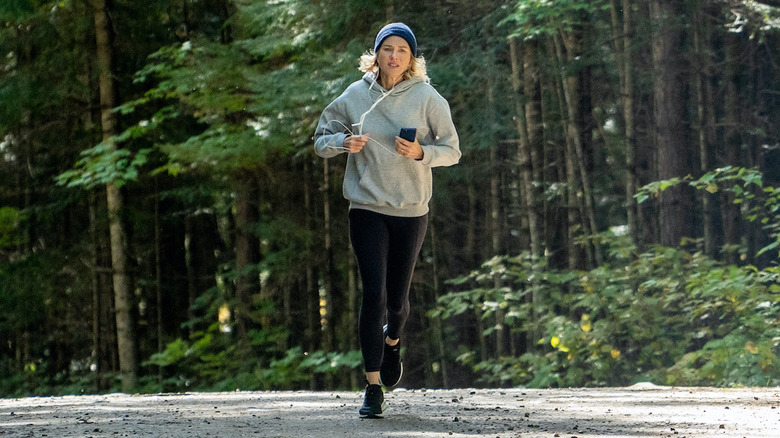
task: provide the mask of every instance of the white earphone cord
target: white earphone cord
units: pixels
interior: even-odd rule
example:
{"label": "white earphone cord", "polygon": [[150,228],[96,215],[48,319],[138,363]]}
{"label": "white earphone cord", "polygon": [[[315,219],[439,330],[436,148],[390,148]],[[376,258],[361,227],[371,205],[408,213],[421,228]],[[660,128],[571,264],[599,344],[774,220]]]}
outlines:
{"label": "white earphone cord", "polygon": [[[359,123],[352,125],[358,127],[358,134],[356,135],[362,136],[363,125],[367,114],[374,110],[381,101],[390,94],[390,91],[380,91],[381,95],[372,105],[369,109],[360,116]],[[325,128],[331,123],[335,122],[343,126],[346,132],[354,136],[354,131],[348,127],[342,122],[338,120],[331,120],[325,124]],[[370,137],[368,139],[376,143],[381,147],[394,155],[401,156],[394,150],[387,147],[377,140]],[[326,146],[339,150],[348,152],[349,150],[342,146],[333,146],[329,144]],[[369,96],[375,82],[374,80],[368,90]]]}

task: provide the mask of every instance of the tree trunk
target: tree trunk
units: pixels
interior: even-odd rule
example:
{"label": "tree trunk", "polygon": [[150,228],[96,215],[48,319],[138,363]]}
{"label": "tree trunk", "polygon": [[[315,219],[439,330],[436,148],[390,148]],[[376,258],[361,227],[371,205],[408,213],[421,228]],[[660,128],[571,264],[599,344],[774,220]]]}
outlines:
{"label": "tree trunk", "polygon": [[323,283],[323,289],[320,293],[320,303],[324,303],[324,309],[322,304],[319,305],[320,312],[325,314],[321,317],[322,348],[327,352],[334,351],[335,343],[335,333],[332,302],[332,290],[334,286],[333,275],[334,275],[333,260],[332,235],[330,189],[330,181],[329,160],[325,158],[323,173],[323,203],[324,239],[325,261]]}
{"label": "tree trunk", "polygon": [[[192,215],[187,215],[184,219],[184,240],[185,262],[187,281],[188,320],[192,322],[195,318],[194,307],[197,297],[198,292],[197,285],[197,278],[198,274],[194,262],[194,256],[193,241],[198,238],[194,228],[193,219]],[[193,324],[188,324],[189,335],[192,336],[198,328]]]}
{"label": "tree trunk", "polygon": [[[683,26],[678,21],[684,14],[683,4],[677,0],[653,0],[651,4],[651,16],[658,27],[653,35],[653,58],[655,73],[654,97],[655,103],[655,131],[658,154],[657,170],[658,178],[664,180],[677,177],[682,178],[692,173],[689,161],[688,144],[686,140],[685,119],[686,121],[685,104],[686,100],[685,67],[686,61],[682,53],[683,35]],[[684,185],[678,185],[662,192],[660,196],[660,209],[661,245],[673,247],[680,245],[682,237],[693,237],[692,219],[688,214],[693,208],[692,190]]]}
{"label": "tree trunk", "polygon": [[[162,242],[159,205],[159,180],[155,176],[154,217],[153,216],[154,231],[155,272],[156,329],[157,345],[157,352],[163,352],[165,348],[164,330],[163,321],[164,316],[163,307],[162,274]],[[159,383],[163,384],[163,378],[164,366],[158,366],[158,375]]]}
{"label": "tree trunk", "polygon": [[[326,352],[336,351],[336,323],[337,319],[334,314],[334,298],[335,276],[334,257],[332,241],[332,222],[331,213],[330,180],[329,160],[324,158],[323,171],[323,198],[324,248],[325,260],[323,271],[322,288],[318,289],[319,293],[320,328],[322,349]],[[334,375],[329,374],[325,376],[326,388],[333,388]]]}
{"label": "tree trunk", "polygon": [[[618,73],[620,84],[625,143],[625,164],[626,168],[625,185],[625,204],[628,230],[635,245],[639,245],[640,241],[638,230],[638,215],[637,206],[634,196],[638,188],[636,164],[635,124],[634,119],[633,71],[632,38],[633,31],[632,22],[632,3],[628,0],[611,0],[611,7],[612,24]],[[622,6],[622,26],[617,13],[619,1]]]}
{"label": "tree trunk", "polygon": [[[741,134],[741,125],[740,114],[743,110],[739,89],[742,62],[740,58],[741,49],[739,36],[732,34],[728,34],[725,41],[726,61],[726,68],[724,108],[724,142],[723,165],[737,165],[742,162],[740,151],[744,141]],[[721,206],[722,210],[725,249],[724,254],[728,264],[739,264],[739,253],[738,249],[742,239],[741,225],[739,207],[733,203],[733,195],[724,195],[724,201]]]}
{"label": "tree trunk", "polygon": [[[540,209],[539,202],[540,197],[536,183],[543,181],[543,172],[542,161],[544,145],[544,128],[542,114],[541,76],[537,60],[539,44],[535,39],[524,43],[523,58],[523,87],[525,94],[525,115],[528,150],[520,152],[526,157],[521,157],[520,166],[525,169],[526,178],[530,177],[526,185],[526,201],[529,217],[529,230],[531,237],[531,255],[534,262],[543,256],[543,213]],[[547,296],[540,288],[534,288],[534,292],[529,297],[532,303],[534,321],[539,321],[542,315],[540,313]],[[529,332],[526,337],[526,345],[527,351],[535,351],[538,347],[537,340],[540,339],[542,330],[538,328]]]}
{"label": "tree trunk", "polygon": [[[517,159],[519,169],[521,192],[524,202],[524,215],[527,219],[531,258],[535,261],[542,256],[542,221],[537,202],[538,198],[534,182],[541,180],[541,152],[543,145],[543,130],[541,106],[541,83],[539,69],[536,58],[539,43],[535,40],[524,41],[520,48],[516,38],[510,38],[510,49],[512,72],[512,82],[517,112],[517,128],[519,136]],[[525,351],[535,351],[540,333],[536,330],[531,330],[526,335]],[[544,298],[538,290],[526,298],[533,304],[533,309],[540,309],[538,305]],[[537,320],[540,315],[534,315],[532,319]]]}
{"label": "tree trunk", "polygon": [[104,275],[101,271],[101,233],[98,232],[97,214],[98,206],[98,200],[96,194],[91,194],[89,198],[89,231],[91,243],[91,253],[92,307],[93,305],[92,314],[92,334],[93,344],[92,348],[93,360],[96,368],[95,379],[96,388],[100,389],[104,389],[103,375],[106,362],[103,348],[104,342],[102,331],[104,328],[102,322],[102,311],[106,305],[101,297],[104,293],[103,286],[104,282],[100,280]]}
{"label": "tree trunk", "polygon": [[[218,270],[215,253],[218,247],[218,221],[216,213],[201,211],[188,213],[184,218],[184,260],[187,282],[187,319],[194,322],[198,316],[195,309],[195,304],[199,296],[210,289],[216,286],[215,274]],[[192,335],[197,331],[206,328],[195,324],[188,324],[188,334]],[[173,327],[167,326],[168,331]]]}
{"label": "tree trunk", "polygon": [[525,95],[525,115],[528,150],[521,151],[520,166],[524,168],[526,183],[526,200],[529,218],[529,231],[531,235],[531,252],[533,257],[537,258],[542,256],[542,244],[544,232],[542,228],[543,222],[541,213],[538,207],[538,190],[534,184],[542,181],[542,163],[544,135],[544,127],[542,117],[541,77],[537,60],[538,42],[531,40],[524,43],[523,58],[523,87]]}
{"label": "tree trunk", "polygon": [[[434,343],[437,347],[435,353],[437,359],[434,361],[440,365],[441,379],[441,387],[446,388],[450,387],[449,376],[449,372],[447,350],[445,343],[444,331],[442,322],[440,318],[432,318],[431,327],[434,339]],[[437,247],[437,228],[434,221],[429,221],[429,233],[432,250],[432,266],[434,303],[437,305],[441,294],[440,290],[439,269],[439,264],[438,260],[439,254]]]}
{"label": "tree trunk", "polygon": [[509,47],[511,67],[511,80],[516,114],[514,118],[518,135],[516,159],[517,163],[516,169],[516,196],[521,230],[526,231],[526,245],[532,248],[531,241],[529,204],[527,197],[527,189],[532,183],[532,176],[530,172],[530,150],[526,125],[523,90],[523,72],[522,57],[518,43],[517,38],[513,37],[509,39]]}
{"label": "tree trunk", "polygon": [[252,229],[259,220],[258,200],[259,196],[259,187],[256,177],[250,172],[244,172],[239,179],[241,183],[236,196],[236,229],[235,233],[236,269],[237,274],[236,283],[236,323],[238,337],[245,347],[249,347],[249,331],[254,327],[253,302],[253,296],[259,292],[260,286],[256,265],[260,260],[259,242]]}
{"label": "tree trunk", "polygon": [[[319,309],[319,294],[316,268],[312,257],[306,257],[304,285],[305,297],[305,305],[303,309],[305,316],[304,320],[306,326],[304,339],[300,340],[305,351],[315,351],[320,348],[319,341],[320,328]],[[307,156],[304,160],[304,174],[303,178],[305,222],[307,230],[315,230],[317,226],[313,212],[313,182],[312,161]],[[310,378],[309,385],[312,390],[317,390],[317,376],[313,374]],[[307,242],[307,249],[310,254],[315,254],[315,245]]]}
{"label": "tree trunk", "polygon": [[[577,247],[574,243],[577,236],[578,230],[581,230],[581,219],[584,215],[585,208],[579,195],[579,189],[580,185],[577,176],[578,161],[572,139],[570,135],[565,135],[565,170],[567,190],[567,239],[566,246],[568,254],[568,268],[573,270],[581,267],[582,251],[579,251]],[[590,246],[586,246],[584,251],[586,259],[593,260],[592,253]],[[562,91],[557,92],[561,108],[565,107],[565,100],[562,95]],[[560,90],[564,85],[556,88]]]}
{"label": "tree trunk", "polygon": [[[103,296],[112,292],[103,286],[107,283],[102,278],[106,275],[101,268],[105,234],[98,222],[98,211],[101,207],[101,199],[105,201],[105,196],[101,191],[93,190],[88,197],[88,230],[90,245],[90,274],[92,293],[92,360],[95,371],[95,386],[99,391],[108,387],[103,380],[107,362],[104,350],[105,340],[102,332],[105,328],[102,316],[106,306]],[[84,113],[83,122],[85,132],[92,132],[95,126],[95,122],[101,115],[93,109],[99,107],[94,103],[99,100],[99,96],[95,96],[90,92],[86,92],[84,98],[84,104],[87,109]],[[84,72],[80,79],[81,84],[88,90],[92,89],[93,84],[90,63],[85,63]]]}
{"label": "tree trunk", "polygon": [[468,219],[462,257],[465,265],[469,269],[473,268],[479,264],[479,256],[477,253],[477,220],[478,204],[479,195],[476,187],[474,181],[469,181],[467,186],[468,208]]}
{"label": "tree trunk", "polygon": [[[136,385],[137,360],[136,355],[136,342],[134,330],[133,302],[127,257],[127,240],[121,213],[124,201],[119,187],[115,183],[111,182],[106,185],[106,194],[108,213],[115,302],[116,326],[119,362],[123,391],[130,392]],[[107,5],[107,0],[92,0],[95,11],[96,50],[99,72],[101,116],[103,139],[111,148],[116,148],[111,138],[118,133],[118,124],[117,115],[112,109],[117,106],[113,70],[113,52]]]}
{"label": "tree trunk", "polygon": [[[712,86],[713,65],[709,52],[711,45],[711,25],[709,17],[712,8],[700,4],[693,26],[695,51],[698,70],[694,77],[694,82],[697,100],[697,111],[699,127],[699,138],[700,169],[703,174],[713,169],[713,162],[712,152],[715,148],[716,142],[713,93]],[[711,258],[716,258],[721,246],[721,242],[718,223],[720,218],[718,204],[718,195],[704,191],[701,194],[703,218],[704,253]]]}
{"label": "tree trunk", "polygon": [[[634,119],[634,157],[637,185],[639,187],[657,180],[657,147],[654,132],[654,120],[655,106],[652,87],[636,87],[632,90],[636,117]],[[637,217],[638,227],[637,232],[640,248],[649,243],[656,244],[660,241],[657,201],[637,204]],[[631,50],[636,52],[632,60],[633,72],[647,72],[653,70],[652,44],[638,44]],[[650,0],[637,0],[635,4],[637,17],[650,17]],[[634,79],[641,77],[637,75]]]}
{"label": "tree trunk", "polygon": [[[564,75],[560,78],[561,102],[561,107],[566,109],[566,116],[564,122],[567,147],[567,167],[569,190],[577,192],[576,199],[581,201],[579,206],[581,211],[579,223],[569,223],[570,232],[569,243],[570,251],[574,251],[573,241],[574,235],[573,230],[582,229],[586,235],[594,235],[598,232],[595,221],[595,213],[593,204],[590,177],[590,167],[586,161],[583,140],[585,129],[581,122],[580,114],[585,110],[580,103],[581,87],[579,74]],[[568,69],[563,66],[574,62],[574,58],[579,56],[579,49],[580,43],[577,35],[561,35],[555,37],[555,54],[560,65],[559,70],[563,72]],[[600,263],[600,253],[597,245],[587,245],[585,249],[587,260],[584,266],[593,266]],[[570,41],[564,45],[566,38]],[[570,259],[570,263],[576,260]]]}
{"label": "tree trunk", "polygon": [[[490,176],[490,227],[492,256],[498,256],[503,254],[502,241],[500,185],[500,176],[502,172],[502,168],[498,158],[498,143],[492,130],[489,133],[489,148]],[[496,348],[495,352],[498,357],[506,355],[507,329],[505,322],[505,310],[500,307],[495,312],[496,336]],[[492,75],[488,75],[486,107],[487,119],[491,125],[496,125],[494,88]],[[496,274],[493,279],[493,287],[498,291],[502,286],[500,275]],[[501,298],[497,296],[496,299],[500,302]]]}
{"label": "tree trunk", "polygon": [[[570,70],[572,65],[576,67],[570,75],[563,74],[561,81],[565,106],[567,112],[566,131],[571,141],[576,157],[576,167],[584,203],[584,214],[582,218],[582,227],[588,235],[595,236],[599,232],[596,220],[593,192],[593,185],[591,180],[592,164],[592,106],[590,92],[590,70],[586,65],[576,66],[585,55],[583,54],[584,38],[587,33],[579,26],[571,30],[560,32],[560,37],[556,39],[556,52],[560,63],[570,67],[559,69],[563,72]],[[596,266],[602,263],[600,246],[595,240],[589,247],[589,266]],[[586,17],[580,17],[585,22]]]}

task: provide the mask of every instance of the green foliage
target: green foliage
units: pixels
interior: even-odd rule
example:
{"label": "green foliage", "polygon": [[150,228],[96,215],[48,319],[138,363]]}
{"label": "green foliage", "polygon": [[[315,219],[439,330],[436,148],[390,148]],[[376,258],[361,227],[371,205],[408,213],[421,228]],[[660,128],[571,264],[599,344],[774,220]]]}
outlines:
{"label": "green foliage", "polygon": [[312,377],[317,374],[324,375],[330,374],[335,375],[347,371],[359,369],[362,365],[362,356],[359,350],[355,350],[344,353],[318,351],[305,353],[301,347],[294,347],[286,352],[283,358],[272,361],[267,369],[260,371],[264,385],[267,389],[274,388],[286,388],[303,389],[309,387]]}
{"label": "green foliage", "polygon": [[514,12],[507,17],[506,21],[515,23],[516,29],[512,36],[518,36],[524,39],[531,39],[546,35],[552,35],[560,31],[569,32],[575,27],[581,26],[587,19],[589,15],[600,10],[605,10],[610,7],[609,2],[604,0],[589,1],[585,2],[576,0],[517,0]]}
{"label": "green foliage", "polygon": [[20,18],[31,15],[34,11],[33,1],[28,0],[5,0],[0,3],[0,19],[13,18]]}
{"label": "green foliage", "polygon": [[362,356],[358,350],[345,353],[317,351],[305,353],[299,345],[284,352],[279,351],[278,347],[287,334],[281,328],[253,331],[252,336],[252,349],[265,351],[263,355],[252,360],[246,360],[230,333],[220,329],[219,324],[214,324],[205,332],[195,333],[190,340],[177,339],[169,343],[164,351],[153,355],[144,365],[149,366],[153,365],[165,368],[168,375],[173,376],[166,379],[163,390],[237,390],[303,389],[307,387],[315,374],[336,374],[359,368],[362,364]]}
{"label": "green foliage", "polygon": [[[63,254],[53,251],[45,253],[27,256],[13,262],[0,264],[0,306],[3,310],[3,315],[0,319],[0,337],[8,350],[18,346],[25,346],[24,354],[14,357],[5,355],[0,357],[0,396],[31,394],[48,395],[64,388],[77,392],[91,388],[89,363],[90,365],[89,318],[85,318],[85,311],[89,312],[88,300],[89,294],[85,279],[82,274],[66,267],[69,257],[79,254]],[[50,349],[50,345],[59,345],[60,350],[71,352],[72,356],[65,358]],[[70,365],[64,369],[59,367],[57,363],[64,360]]]}
{"label": "green foliage", "polygon": [[780,192],[780,188],[769,186],[765,187],[763,183],[763,175],[758,169],[733,166],[726,166],[706,173],[695,180],[690,176],[653,182],[640,188],[635,196],[638,203],[642,203],[669,188],[685,182],[698,190],[705,191],[711,194],[724,193],[733,204],[740,204],[747,220],[760,223],[774,241],[758,251],[756,255],[761,255],[771,250],[776,250],[780,245]]}
{"label": "green foliage", "polygon": [[134,153],[125,149],[117,149],[109,143],[102,143],[81,153],[81,159],[76,162],[73,169],[64,172],[57,176],[58,184],[71,188],[78,187],[92,188],[109,183],[113,183],[120,187],[131,181],[135,181],[139,175],[139,169],[147,162],[147,158],[152,149],[148,148],[141,149]]}
{"label": "green foliage", "polygon": [[[616,256],[632,249],[624,237],[610,236],[604,238],[613,256],[609,263],[590,271],[577,272],[545,270],[520,258],[495,259],[467,277],[458,279],[457,283],[476,285],[492,283],[495,274],[513,286],[502,293],[507,325],[517,327],[516,317],[520,315],[522,332],[538,327],[543,330],[536,349],[517,358],[505,357],[485,362],[475,362],[473,353],[462,355],[459,359],[478,373],[485,383],[546,387],[623,385],[646,379],[662,384],[689,385],[775,385],[780,383],[780,361],[776,356],[780,323],[773,316],[780,308],[780,303],[768,278],[776,278],[777,268],[760,271],[752,267],[722,266],[700,254],[677,249],[657,247],[633,257]],[[495,316],[495,306],[485,302],[485,288],[476,288],[446,295],[440,299],[438,308],[429,315],[447,318],[473,308],[485,316]],[[535,308],[522,296],[534,290],[548,298]]]}
{"label": "green foliage", "polygon": [[0,284],[0,305],[5,311],[4,316],[0,321],[0,333],[12,333],[31,328],[40,323],[45,315],[46,299],[52,291],[50,282],[40,283],[33,283],[26,280],[30,278],[43,278],[40,274],[47,271],[49,265],[45,259],[36,256],[13,263],[0,265],[0,276],[3,280]]}
{"label": "green foliage", "polygon": [[[168,157],[169,162],[157,170],[176,175],[184,171],[207,170],[229,175],[238,170],[263,168],[265,160],[278,154],[286,154],[309,142],[318,115],[325,103],[343,88],[348,81],[332,79],[344,76],[346,65],[354,69],[357,53],[332,52],[315,47],[321,36],[315,23],[324,20],[321,7],[309,2],[237,2],[237,13],[231,18],[235,40],[227,44],[199,38],[160,48],[149,57],[149,63],[136,73],[135,82],[149,87],[142,97],[122,104],[117,110],[125,115],[140,115],[157,106],[154,114],[139,121],[114,138],[117,145],[139,139],[148,139]],[[178,126],[189,126],[184,136],[173,136]],[[112,157],[99,159],[110,162]]]}
{"label": "green foliage", "polygon": [[[209,326],[207,330],[194,332],[188,340],[179,338],[167,344],[166,349],[162,352],[154,354],[144,363],[145,367],[153,365],[165,368],[168,377],[164,383],[164,390],[177,390],[208,389],[227,382],[234,382],[237,376],[246,376],[251,370],[243,360],[245,356],[238,350],[238,346],[231,335],[225,332],[220,322]],[[250,381],[250,388],[257,383]]]}
{"label": "green foliage", "polygon": [[26,219],[23,213],[16,209],[11,207],[0,207],[0,249],[12,247],[22,244],[26,239],[25,234],[19,229],[21,223]]}
{"label": "green foliage", "polygon": [[[622,385],[646,379],[662,384],[685,385],[777,385],[780,381],[780,360],[776,357],[780,340],[780,323],[775,316],[780,307],[780,270],[776,264],[762,269],[751,266],[725,266],[699,253],[657,246],[639,254],[627,238],[608,234],[599,237],[610,257],[604,265],[589,271],[551,271],[542,263],[531,263],[527,257],[495,257],[478,270],[449,282],[456,288],[471,287],[445,295],[429,316],[447,318],[473,311],[483,319],[494,318],[497,307],[505,310],[505,323],[523,332],[542,328],[537,350],[529,351],[517,358],[505,357],[479,363],[470,351],[460,356],[461,362],[472,367],[485,383],[544,386]],[[712,193],[725,192],[733,202],[741,204],[748,220],[760,222],[775,241],[760,250],[759,254],[776,249],[780,238],[777,211],[780,207],[780,190],[764,186],[761,173],[754,169],[723,167],[694,180],[689,177],[654,182],[641,188],[635,198],[642,202],[675,185],[686,182],[697,189]],[[499,290],[490,288],[496,277],[507,286]],[[527,294],[534,294],[535,300],[526,299]]]}
{"label": "green foliage", "polygon": [[[407,21],[416,31],[435,87],[450,103],[464,153],[461,165],[436,173],[431,230],[436,230],[435,244],[425,248],[417,285],[438,284],[433,276],[457,276],[478,257],[493,251],[486,233],[489,177],[496,177],[506,252],[514,254],[527,244],[516,142],[526,95],[513,87],[508,35],[537,41],[519,48],[539,61],[545,147],[537,207],[544,210],[547,243],[555,246],[555,221],[570,208],[563,147],[566,120],[559,80],[589,68],[593,111],[593,193],[597,225],[624,221],[622,177],[626,153],[614,48],[623,30],[613,29],[607,1],[531,0],[472,2],[400,2],[384,0],[310,0],[199,2],[115,2],[111,13],[120,134],[101,143],[94,44],[94,12],[88,2],[0,0],[0,207],[0,301],[5,313],[0,319],[0,395],[113,390],[117,382],[97,385],[90,355],[92,278],[104,293],[110,288],[103,196],[94,188],[110,182],[124,186],[128,247],[139,313],[139,356],[147,358],[157,349],[158,328],[168,348],[150,358],[141,371],[142,391],[255,388],[300,388],[324,374],[343,386],[345,371],[360,367],[359,353],[347,350],[353,335],[343,327],[351,316],[342,311],[335,325],[337,352],[307,351],[297,345],[318,343],[316,327],[287,326],[280,303],[293,319],[312,311],[296,292],[326,284],[324,258],[332,255],[332,282],[336,300],[344,302],[352,261],[342,215],[333,215],[331,253],[323,254],[323,209],[337,207],[340,164],[332,160],[329,198],[325,198],[321,161],[312,158],[311,137],[321,109],[359,76],[356,61],[385,20]],[[538,334],[536,349],[482,363],[467,341],[456,354],[488,383],[536,386],[621,384],[648,377],[660,383],[772,384],[777,373],[774,316],[780,276],[774,268],[725,267],[694,253],[653,247],[641,254],[618,236],[579,236],[578,240],[599,239],[610,254],[607,264],[587,272],[556,271],[528,257],[498,257],[450,284],[453,291],[430,314],[459,321],[479,317],[486,337],[494,334],[499,310],[516,335]],[[777,12],[756,4],[721,4],[703,11],[708,19],[690,25],[691,32],[709,29],[697,57],[711,53],[713,76],[740,75],[729,92],[758,116],[717,132],[740,131],[742,156],[760,161],[759,144],[775,145],[777,132],[763,121],[776,119],[777,71],[761,54],[776,43]],[[757,253],[767,259],[780,248],[779,197],[753,170],[725,167],[694,181],[691,177],[653,183],[637,196],[642,202],[674,184],[691,183],[708,195],[739,203],[752,231],[761,225],[774,239]],[[651,145],[652,109],[645,106],[655,72],[650,66],[650,21],[636,8],[631,46],[623,49],[635,56],[636,142]],[[246,177],[261,182],[256,199],[261,219],[248,227],[261,243],[262,258],[239,272],[234,267],[235,200]],[[245,346],[219,317],[221,306],[234,307],[232,284],[240,273],[262,278],[264,300],[257,300],[247,319],[264,329],[252,331]],[[163,292],[163,325],[157,328],[155,288]],[[197,290],[188,280],[206,278],[219,284],[208,291]],[[419,293],[413,310],[427,309],[434,294]],[[109,300],[102,300],[101,328],[109,331]],[[572,61],[555,63],[556,41]],[[722,55],[727,52],[749,54],[736,65]],[[431,332],[410,333],[410,346]],[[208,225],[190,219],[203,214],[214,218]],[[745,39],[725,37],[727,31],[745,32]],[[431,344],[414,353],[438,354]],[[466,230],[476,236],[464,251]],[[715,95],[724,95],[723,84],[713,84]],[[582,30],[582,47],[570,47]],[[488,150],[496,151],[495,163],[486,159]],[[302,214],[303,198],[312,210]],[[100,369],[109,381],[117,376]]]}

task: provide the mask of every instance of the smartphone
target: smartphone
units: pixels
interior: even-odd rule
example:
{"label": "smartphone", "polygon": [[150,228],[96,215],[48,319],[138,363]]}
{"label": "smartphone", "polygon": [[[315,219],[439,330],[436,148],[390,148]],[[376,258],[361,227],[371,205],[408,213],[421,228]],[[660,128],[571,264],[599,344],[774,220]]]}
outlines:
{"label": "smartphone", "polygon": [[416,128],[401,128],[399,135],[399,137],[411,142],[414,142],[416,138]]}

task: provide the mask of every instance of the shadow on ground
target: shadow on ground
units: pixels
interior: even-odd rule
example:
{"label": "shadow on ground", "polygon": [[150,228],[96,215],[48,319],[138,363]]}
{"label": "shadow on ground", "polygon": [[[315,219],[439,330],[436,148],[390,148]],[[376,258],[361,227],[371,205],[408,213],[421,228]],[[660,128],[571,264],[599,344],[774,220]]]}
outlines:
{"label": "shadow on ground", "polygon": [[10,399],[0,400],[0,437],[270,437],[463,437],[484,436],[504,438],[515,437],[689,437],[780,437],[780,389],[663,388],[646,385],[628,388],[531,390],[517,389],[396,390],[385,394],[390,407],[386,419],[358,419],[357,411],[362,401],[362,392],[255,392],[130,395],[121,394]]}

